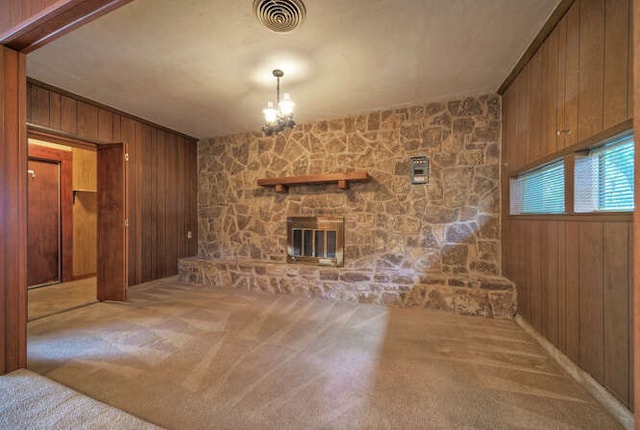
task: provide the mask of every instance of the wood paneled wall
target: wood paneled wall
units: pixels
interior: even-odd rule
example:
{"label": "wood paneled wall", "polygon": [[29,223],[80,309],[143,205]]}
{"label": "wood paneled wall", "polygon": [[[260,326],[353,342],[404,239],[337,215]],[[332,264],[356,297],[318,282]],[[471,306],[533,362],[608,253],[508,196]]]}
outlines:
{"label": "wood paneled wall", "polygon": [[25,56],[7,48],[0,46],[0,311],[0,374],[6,373],[26,365],[26,322],[27,318],[26,251],[27,236],[26,221],[26,193],[27,148],[25,121],[26,87],[26,69]]}
{"label": "wood paneled wall", "polygon": [[632,340],[632,224],[630,220],[613,221],[537,220],[509,220],[504,228],[506,257],[504,261],[505,275],[517,284],[518,292],[518,312],[540,333],[609,390],[629,408],[632,404],[632,387],[631,380],[633,359]]}
{"label": "wood paneled wall", "polygon": [[632,215],[612,215],[508,216],[509,177],[519,172],[594,144],[600,139],[629,127],[632,114],[631,0],[575,0],[527,64],[508,87],[503,96],[503,256],[504,274],[516,283],[518,290],[518,312],[537,330],[629,407],[633,405],[632,365],[633,361],[632,300]]}
{"label": "wood paneled wall", "polygon": [[[108,142],[124,142],[129,155],[128,168],[128,208],[129,230],[128,236],[129,272],[129,286],[135,284],[177,274],[177,259],[197,254],[197,149],[196,140],[91,102],[35,82],[29,82],[27,86],[28,100],[27,118],[28,122],[70,134],[78,138]],[[192,231],[192,239],[187,239],[187,231]]]}

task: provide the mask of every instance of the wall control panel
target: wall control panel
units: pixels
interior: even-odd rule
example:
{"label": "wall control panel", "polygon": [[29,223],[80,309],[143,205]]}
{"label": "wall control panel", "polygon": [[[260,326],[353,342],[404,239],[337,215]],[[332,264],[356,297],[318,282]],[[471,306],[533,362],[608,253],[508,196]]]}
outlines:
{"label": "wall control panel", "polygon": [[420,156],[418,157],[412,157],[410,160],[410,176],[411,184],[427,184],[429,177],[429,161],[427,156]]}

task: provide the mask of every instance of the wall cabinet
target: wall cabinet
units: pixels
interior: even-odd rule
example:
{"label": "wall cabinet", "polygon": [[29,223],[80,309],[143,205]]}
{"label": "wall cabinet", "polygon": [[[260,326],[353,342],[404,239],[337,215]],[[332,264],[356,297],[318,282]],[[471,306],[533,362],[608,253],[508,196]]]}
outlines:
{"label": "wall cabinet", "polygon": [[632,116],[631,96],[630,41],[630,0],[576,0],[504,94],[504,158],[509,172],[513,172],[621,123]]}

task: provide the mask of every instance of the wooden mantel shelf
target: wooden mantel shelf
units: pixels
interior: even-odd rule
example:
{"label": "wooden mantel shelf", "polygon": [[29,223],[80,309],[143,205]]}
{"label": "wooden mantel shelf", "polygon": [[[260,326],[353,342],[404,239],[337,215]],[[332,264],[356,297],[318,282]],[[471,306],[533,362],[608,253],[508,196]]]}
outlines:
{"label": "wooden mantel shelf", "polygon": [[259,179],[258,186],[274,186],[276,192],[282,193],[286,193],[289,185],[307,185],[314,184],[337,183],[339,188],[343,190],[349,189],[349,182],[367,182],[370,178],[368,171],[353,171],[355,172],[344,173],[322,174],[303,176],[280,177]]}

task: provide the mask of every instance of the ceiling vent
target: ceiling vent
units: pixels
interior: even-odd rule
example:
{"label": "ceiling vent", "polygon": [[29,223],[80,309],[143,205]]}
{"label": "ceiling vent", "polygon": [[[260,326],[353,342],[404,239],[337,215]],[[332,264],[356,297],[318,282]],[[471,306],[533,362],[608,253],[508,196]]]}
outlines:
{"label": "ceiling vent", "polygon": [[253,5],[254,12],[259,21],[268,29],[280,33],[289,32],[293,30],[303,23],[306,15],[306,8],[301,0],[254,0]]}

